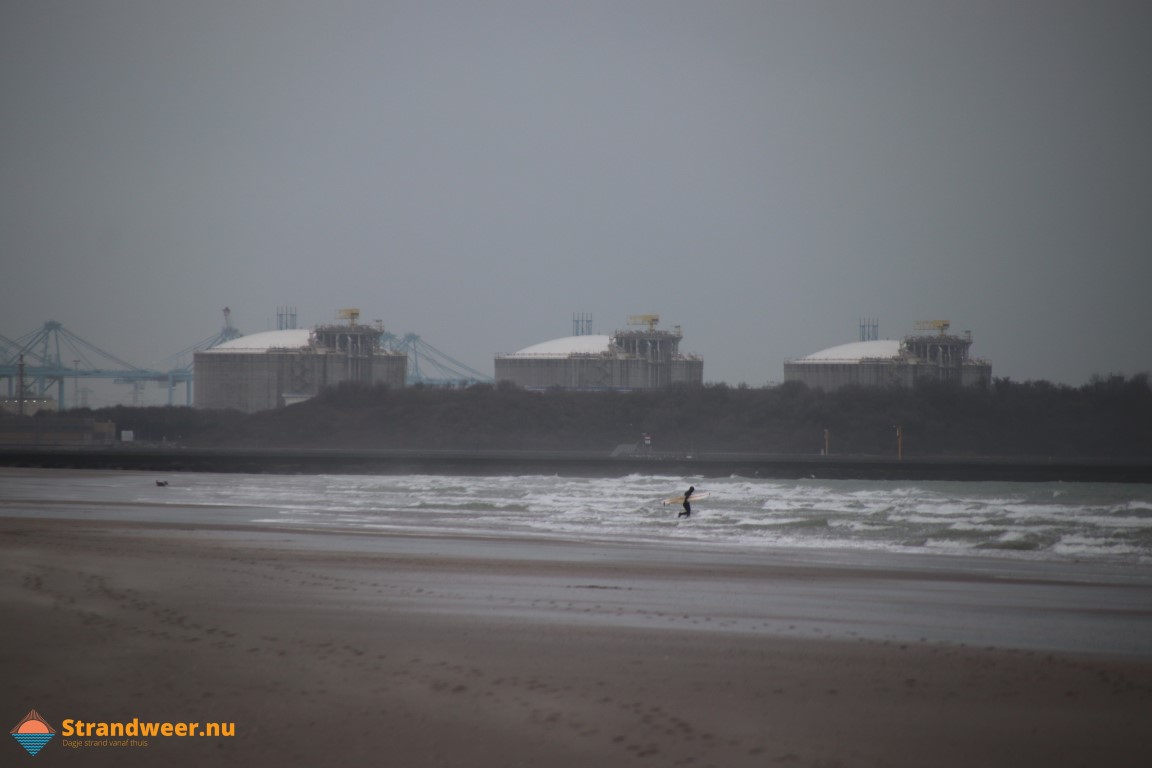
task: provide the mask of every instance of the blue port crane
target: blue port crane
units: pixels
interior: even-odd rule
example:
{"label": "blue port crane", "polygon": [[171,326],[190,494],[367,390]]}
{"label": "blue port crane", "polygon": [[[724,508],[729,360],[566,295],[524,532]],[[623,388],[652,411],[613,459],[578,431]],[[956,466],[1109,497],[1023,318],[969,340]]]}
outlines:
{"label": "blue port crane", "polygon": [[56,321],[50,320],[34,331],[14,340],[0,336],[0,380],[7,380],[8,399],[42,398],[55,386],[58,406],[61,410],[74,405],[67,402],[66,379],[108,379],[138,388],[151,381],[168,387],[168,404],[172,406],[175,387],[179,384],[185,384],[185,405],[192,405],[192,384],[194,379],[191,356],[196,351],[209,348],[242,335],[230,322],[230,309],[224,308],[225,325],[218,333],[191,346],[162,362],[164,369],[148,369],[131,364],[75,334]]}
{"label": "blue port crane", "polygon": [[478,383],[491,383],[494,379],[453,358],[425,341],[416,333],[407,333],[402,338],[386,332],[382,337],[382,344],[396,351],[405,353],[408,357],[406,385],[418,384],[448,386],[466,386]]}
{"label": "blue port crane", "polygon": [[65,378],[109,378],[121,380],[155,380],[161,374],[137,367],[96,346],[70,331],[57,321],[50,320],[36,330],[5,345],[4,359],[0,367],[0,378],[8,379],[8,397],[21,401],[26,398],[43,398],[53,386],[57,388],[57,401],[60,408],[66,407]]}

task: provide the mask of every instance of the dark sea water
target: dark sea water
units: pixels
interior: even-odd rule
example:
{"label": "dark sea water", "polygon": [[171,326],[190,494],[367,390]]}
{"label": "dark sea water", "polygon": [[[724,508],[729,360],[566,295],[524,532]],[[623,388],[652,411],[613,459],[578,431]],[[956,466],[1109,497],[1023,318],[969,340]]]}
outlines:
{"label": "dark sea water", "polygon": [[[166,474],[167,488],[155,485],[159,475],[137,472],[0,469],[0,513],[102,518],[273,525],[297,528],[429,534],[506,535],[586,541],[673,542],[739,549],[819,548],[1047,560],[1075,560],[1152,564],[1152,486],[1131,484],[964,482],[917,482],[830,480],[778,481],[740,478],[710,479],[638,475],[596,479],[549,476],[319,475]],[[694,504],[691,519],[678,519],[679,505],[664,506],[661,500],[684,491],[690,483],[711,496]]]}

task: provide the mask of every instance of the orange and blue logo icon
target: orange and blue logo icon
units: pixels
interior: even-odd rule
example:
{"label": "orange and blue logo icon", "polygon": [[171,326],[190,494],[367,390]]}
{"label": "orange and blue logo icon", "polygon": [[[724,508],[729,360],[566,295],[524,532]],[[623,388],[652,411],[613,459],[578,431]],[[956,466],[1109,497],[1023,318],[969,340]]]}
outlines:
{"label": "orange and blue logo icon", "polygon": [[56,734],[55,729],[33,709],[12,729],[11,734],[31,756],[35,756],[51,739]]}

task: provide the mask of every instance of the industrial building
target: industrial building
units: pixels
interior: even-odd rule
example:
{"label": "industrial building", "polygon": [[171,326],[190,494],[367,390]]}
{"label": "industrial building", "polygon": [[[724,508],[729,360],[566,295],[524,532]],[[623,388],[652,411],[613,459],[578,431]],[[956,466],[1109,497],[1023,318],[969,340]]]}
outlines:
{"label": "industrial building", "polygon": [[407,369],[407,355],[381,347],[382,328],[358,324],[359,310],[341,310],[340,315],[347,323],[318,326],[311,330],[289,328],[243,336],[195,354],[193,363],[195,379],[194,405],[199,408],[228,409],[253,412],[285,406],[311,398],[324,388],[344,382],[355,382],[403,387]]}
{"label": "industrial building", "polygon": [[616,331],[612,336],[584,333],[588,326],[574,320],[578,334],[533,345],[511,354],[499,355],[495,358],[495,378],[527,389],[606,390],[654,389],[676,384],[698,386],[703,384],[703,360],[698,356],[679,353],[682,330],[676,325],[672,331],[657,330],[659,315],[631,315],[628,324],[642,328]]}
{"label": "industrial building", "polygon": [[970,357],[969,349],[972,344],[972,332],[966,331],[961,335],[949,334],[950,322],[945,320],[917,322],[916,331],[925,332],[907,336],[902,340],[878,340],[875,325],[861,325],[861,341],[836,346],[784,363],[784,381],[799,381],[811,387],[832,390],[848,385],[909,387],[924,379],[950,382],[966,386],[991,384],[991,365],[986,361]]}
{"label": "industrial building", "polygon": [[98,421],[93,418],[67,418],[63,417],[41,418],[26,415],[0,417],[0,446],[41,447],[85,447],[101,445],[110,445],[116,440],[116,428],[114,422]]}

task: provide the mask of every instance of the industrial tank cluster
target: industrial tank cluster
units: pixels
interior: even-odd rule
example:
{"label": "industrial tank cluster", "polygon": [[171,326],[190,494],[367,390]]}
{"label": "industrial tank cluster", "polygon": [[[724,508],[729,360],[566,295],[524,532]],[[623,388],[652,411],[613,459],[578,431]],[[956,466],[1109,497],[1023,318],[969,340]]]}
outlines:
{"label": "industrial tank cluster", "polygon": [[350,309],[340,313],[346,323],[318,326],[312,330],[288,328],[242,336],[194,354],[195,387],[194,404],[200,408],[232,409],[253,412],[280,407],[311,398],[325,387],[347,382],[370,384],[383,383],[396,387],[404,386],[407,367],[407,355],[382,347],[380,327],[359,324],[359,311]]}
{"label": "industrial tank cluster", "polygon": [[699,356],[683,354],[678,350],[682,335],[679,325],[670,331],[658,330],[659,315],[631,315],[629,323],[640,328],[633,330],[618,330],[612,335],[581,333],[578,323],[575,335],[534,345],[511,354],[499,355],[495,358],[495,378],[499,381],[507,381],[527,389],[623,390],[660,388],[674,384],[697,386],[703,384],[703,360]]}
{"label": "industrial tank cluster", "polygon": [[[194,354],[195,388],[194,405],[200,408],[227,408],[251,412],[280,407],[312,398],[324,387],[346,382],[403,387],[408,375],[408,355],[382,345],[382,327],[359,324],[359,310],[340,310],[341,324],[319,326],[311,330],[287,328],[239,337]],[[682,354],[678,349],[682,335],[679,325],[668,331],[658,329],[658,314],[630,316],[629,323],[639,328],[617,331],[612,335],[590,334],[590,321],[574,322],[574,336],[546,342],[495,359],[495,379],[530,389],[623,390],[659,388],[673,384],[703,385],[703,361],[699,356]]]}
{"label": "industrial tank cluster", "polygon": [[[235,338],[194,354],[196,408],[228,408],[251,412],[281,407],[313,397],[325,387],[347,382],[403,387],[412,377],[407,353],[385,345],[382,325],[360,325],[358,309],[340,310],[341,322],[308,330],[287,328]],[[658,314],[631,315],[628,328],[609,334],[592,334],[590,316],[573,316],[573,334],[494,357],[495,380],[534,390],[624,391],[661,388],[672,385],[697,386],[703,385],[703,358],[680,352],[681,329],[661,330]],[[909,386],[926,378],[969,386],[991,383],[991,364],[970,356],[971,333],[951,334],[949,321],[925,321],[916,325],[917,333],[898,340],[879,340],[876,323],[861,323],[861,340],[784,362],[785,379],[828,390],[850,385],[875,386]]]}
{"label": "industrial tank cluster", "polygon": [[991,384],[991,365],[987,361],[970,357],[972,338],[970,330],[958,335],[949,333],[951,322],[946,320],[919,321],[915,328],[918,333],[905,337],[901,340],[879,339],[876,323],[862,323],[860,341],[839,345],[784,363],[785,382],[801,382],[811,387],[832,390],[848,385],[909,387],[921,380],[937,380],[966,386]]}

